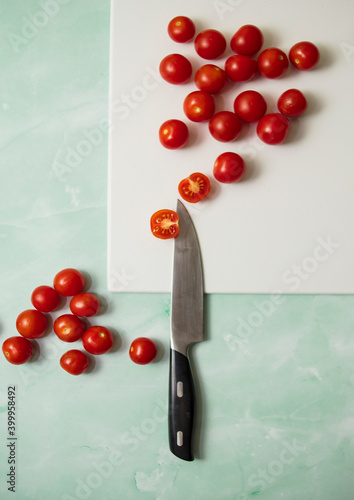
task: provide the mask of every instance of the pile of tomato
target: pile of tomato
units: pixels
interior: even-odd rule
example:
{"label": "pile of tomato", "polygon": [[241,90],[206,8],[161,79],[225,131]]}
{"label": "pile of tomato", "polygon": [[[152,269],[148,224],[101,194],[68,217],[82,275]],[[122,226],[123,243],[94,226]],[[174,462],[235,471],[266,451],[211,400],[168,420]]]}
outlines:
{"label": "pile of tomato", "polygon": [[[17,365],[25,363],[31,359],[33,354],[33,347],[31,340],[42,338],[48,329],[48,321],[47,314],[60,309],[61,297],[71,297],[69,305],[71,314],[63,314],[56,318],[53,324],[54,333],[63,342],[71,343],[81,340],[84,351],[77,349],[68,350],[60,357],[60,366],[70,374],[77,375],[84,373],[89,368],[89,359],[87,353],[94,355],[101,355],[110,351],[114,344],[114,338],[112,332],[106,327],[97,325],[86,328],[83,318],[94,317],[99,311],[101,306],[98,298],[93,293],[83,292],[85,285],[85,276],[79,271],[72,268],[66,268],[56,274],[53,281],[53,287],[45,285],[35,288],[31,295],[31,301],[34,309],[28,309],[20,313],[16,320],[16,328],[20,336],[13,336],[3,341],[2,350],[5,357],[10,363]],[[130,357],[136,364],[146,364],[152,361],[157,353],[156,345],[149,338],[141,337],[132,342],[129,352]]]}
{"label": "pile of tomato", "polygon": [[[215,64],[202,64],[194,73],[194,81],[197,88],[186,96],[183,103],[183,110],[189,122],[208,122],[209,132],[215,140],[226,143],[236,140],[240,134],[244,123],[257,123],[256,132],[260,140],[269,145],[281,144],[285,141],[290,127],[290,119],[301,115],[307,110],[307,100],[299,89],[289,89],[280,95],[277,102],[278,113],[267,113],[267,104],[262,94],[254,90],[247,90],[236,95],[233,105],[233,111],[226,110],[215,112],[215,95],[221,93],[229,82],[248,82],[258,74],[265,78],[272,79],[279,78],[285,74],[289,66],[289,62],[297,69],[302,71],[314,68],[319,60],[319,49],[310,41],[299,42],[292,46],[288,55],[276,46],[262,50],[264,40],[262,32],[258,27],[249,24],[239,28],[230,40],[230,46],[234,54],[227,58],[223,68]],[[179,44],[194,41],[194,48],[199,57],[206,60],[216,60],[224,54],[227,46],[226,38],[220,31],[213,29],[206,29],[197,34],[192,20],[184,16],[177,16],[169,22],[167,31],[170,37]],[[173,53],[163,58],[159,66],[160,74],[165,81],[174,85],[182,85],[190,81],[193,71],[191,62],[183,54]],[[216,158],[213,168],[213,175],[218,182],[225,183],[239,182],[246,170],[244,159],[236,153],[227,151]],[[159,129],[159,138],[162,145],[171,150],[182,148],[187,143],[189,136],[188,126],[183,120],[171,119],[164,122]],[[210,193],[210,182],[207,176],[197,171],[179,183],[178,190],[180,195],[186,202],[195,203],[201,201]],[[173,210],[158,210],[150,219],[151,232],[158,238],[165,239],[178,236],[178,216]]]}

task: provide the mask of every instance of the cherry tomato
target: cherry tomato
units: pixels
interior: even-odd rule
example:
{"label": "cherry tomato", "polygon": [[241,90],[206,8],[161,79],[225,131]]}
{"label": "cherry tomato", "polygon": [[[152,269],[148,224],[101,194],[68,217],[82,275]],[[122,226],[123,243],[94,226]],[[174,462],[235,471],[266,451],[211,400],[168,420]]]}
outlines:
{"label": "cherry tomato", "polygon": [[175,119],[171,119],[166,121],[160,126],[159,133],[159,138],[161,143],[165,148],[170,149],[178,149],[184,146],[188,139],[189,133],[187,125],[183,121]]}
{"label": "cherry tomato", "polygon": [[195,50],[199,56],[205,59],[216,59],[221,56],[224,52],[226,48],[226,40],[224,36],[218,31],[214,29],[206,29],[198,34],[194,42]]}
{"label": "cherry tomato", "polygon": [[129,355],[131,360],[135,363],[141,365],[145,365],[151,362],[156,357],[157,351],[156,345],[153,341],[148,338],[144,337],[139,337],[132,342],[129,351]]}
{"label": "cherry tomato", "polygon": [[283,75],[289,66],[289,62],[286,54],[281,50],[277,48],[269,48],[262,51],[259,55],[257,61],[259,71],[261,75],[267,78],[273,79],[278,78]]}
{"label": "cherry tomato", "polygon": [[187,95],[185,99],[183,104],[183,108],[184,112],[189,119],[194,122],[200,122],[205,121],[210,119],[214,113],[215,109],[215,102],[213,97],[208,93],[199,89],[198,91],[194,91]]}
{"label": "cherry tomato", "polygon": [[84,349],[88,352],[95,355],[101,355],[108,352],[112,349],[114,343],[114,339],[112,333],[108,328],[101,326],[92,326],[86,330],[82,337],[82,341]]}
{"label": "cherry tomato", "polygon": [[33,347],[31,343],[27,338],[16,336],[7,339],[3,342],[2,346],[2,350],[5,357],[11,364],[19,365],[27,362],[32,357],[33,351]]}
{"label": "cherry tomato", "polygon": [[235,33],[231,39],[230,45],[232,50],[236,53],[242,55],[251,56],[256,54],[261,48],[263,44],[263,35],[260,29],[253,25],[244,25]]}
{"label": "cherry tomato", "polygon": [[307,102],[305,97],[302,92],[296,89],[290,89],[281,94],[278,100],[277,105],[280,112],[284,115],[288,117],[296,117],[302,115],[306,111],[307,107]]}
{"label": "cherry tomato", "polygon": [[54,310],[58,307],[60,301],[60,297],[56,290],[51,287],[43,285],[36,288],[32,293],[31,297],[31,301],[34,307],[38,310],[42,312],[50,312]]}
{"label": "cherry tomato", "polygon": [[237,55],[230,56],[226,61],[225,66],[225,70],[229,78],[235,82],[248,81],[253,78],[256,73],[257,69],[257,61],[249,56],[241,55]]}
{"label": "cherry tomato", "polygon": [[69,305],[71,311],[74,315],[82,317],[89,317],[93,316],[97,314],[100,308],[100,304],[98,298],[94,294],[90,293],[79,293],[72,298]]}
{"label": "cherry tomato", "polygon": [[40,337],[45,333],[47,326],[47,319],[45,315],[41,312],[35,309],[29,309],[21,312],[17,318],[16,323],[16,327],[18,331],[22,336],[30,339],[34,339]]}
{"label": "cherry tomato", "polygon": [[156,237],[162,239],[168,239],[177,237],[179,232],[179,223],[178,225],[179,218],[177,213],[171,210],[167,209],[162,209],[164,210],[159,210],[152,215],[150,221],[150,226],[152,234]]}
{"label": "cherry tomato", "polygon": [[318,48],[313,43],[306,41],[296,43],[290,50],[289,53],[289,58],[291,63],[298,69],[304,71],[312,69],[319,61],[320,55]]}
{"label": "cherry tomato", "polygon": [[65,314],[58,317],[55,321],[53,327],[55,333],[60,340],[67,342],[74,342],[81,338],[85,330],[85,326],[81,319],[74,315],[70,314]]}
{"label": "cherry tomato", "polygon": [[239,181],[243,176],[245,172],[245,165],[244,161],[241,156],[235,153],[231,152],[226,152],[218,156],[214,164],[213,173],[216,180],[223,183],[231,183]]}
{"label": "cherry tomato", "polygon": [[234,110],[237,115],[244,121],[249,123],[258,121],[266,113],[267,105],[265,100],[261,94],[257,92],[252,90],[248,90],[241,93],[237,96],[234,102]]}
{"label": "cherry tomato", "polygon": [[182,180],[179,184],[178,189],[179,193],[184,200],[192,203],[196,203],[202,200],[209,194],[210,190],[210,182],[208,177],[201,173],[197,172],[192,174],[187,178]]}
{"label": "cherry tomato", "polygon": [[257,134],[260,139],[267,144],[271,145],[275,145],[280,144],[285,140],[288,132],[290,123],[288,118],[280,113],[269,113],[260,120],[257,125]]}
{"label": "cherry tomato", "polygon": [[76,376],[81,374],[86,371],[89,365],[89,359],[85,353],[77,349],[73,349],[68,351],[61,356],[60,361],[60,366],[66,371],[71,374]]}
{"label": "cherry tomato", "polygon": [[170,21],[168,25],[168,33],[172,40],[179,43],[184,43],[192,40],[195,34],[195,26],[193,22],[190,18],[183,16],[177,16]]}
{"label": "cherry tomato", "polygon": [[227,83],[228,78],[226,72],[221,68],[215,65],[207,64],[200,67],[197,71],[194,78],[196,86],[201,90],[212,94],[216,94],[222,91],[225,87]]}
{"label": "cherry tomato", "polygon": [[221,111],[212,116],[209,122],[209,130],[212,136],[217,140],[223,142],[229,142],[233,140],[238,137],[241,131],[242,127],[242,123],[240,119],[236,114],[229,111]]}
{"label": "cherry tomato", "polygon": [[53,284],[54,288],[60,295],[65,296],[72,296],[82,291],[85,285],[85,279],[82,273],[75,269],[68,268],[63,270],[56,274],[54,278]]}
{"label": "cherry tomato", "polygon": [[180,54],[171,54],[163,58],[159,66],[159,70],[161,75],[163,79],[169,83],[174,84],[183,84],[187,82],[190,78],[192,74],[192,66],[189,60],[184,56]]}

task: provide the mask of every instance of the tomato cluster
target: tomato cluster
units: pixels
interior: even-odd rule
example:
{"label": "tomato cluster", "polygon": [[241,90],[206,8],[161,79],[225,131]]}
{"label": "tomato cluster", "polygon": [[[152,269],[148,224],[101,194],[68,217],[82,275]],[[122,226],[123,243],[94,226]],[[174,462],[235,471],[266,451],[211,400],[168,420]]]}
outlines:
{"label": "tomato cluster", "polygon": [[[219,142],[228,143],[237,139],[240,134],[244,123],[257,123],[256,132],[260,140],[269,145],[281,144],[286,139],[290,125],[290,119],[302,115],[307,108],[306,98],[299,89],[289,89],[278,98],[278,112],[267,113],[267,103],[261,94],[253,90],[245,90],[234,97],[233,110],[224,110],[215,113],[215,95],[221,93],[230,82],[248,82],[258,74],[264,78],[273,79],[282,77],[286,72],[290,63],[300,71],[312,69],[319,60],[319,49],[312,43],[307,41],[296,43],[290,50],[288,55],[276,46],[263,49],[263,33],[258,27],[248,24],[239,28],[230,40],[230,46],[234,54],[227,58],[223,68],[215,64],[202,64],[194,73],[194,81],[197,88],[186,96],[183,102],[183,111],[189,121],[196,123],[208,121],[210,135]],[[181,54],[175,53],[162,58],[159,68],[162,79],[174,85],[179,85],[189,82],[193,74],[193,68],[188,58]],[[206,29],[197,34],[194,40],[194,48],[200,58],[213,61],[220,58],[226,50],[227,42],[223,34],[215,29]],[[216,180],[223,183],[231,183],[239,181],[245,173],[245,163],[237,153],[226,151],[214,161],[213,174]],[[189,135],[188,125],[181,120],[171,119],[163,123],[159,130],[159,138],[162,145],[169,149],[179,149],[186,145]],[[195,173],[182,181],[178,187],[179,194],[185,201],[195,203],[206,197],[210,189],[210,181],[204,174]],[[178,218],[176,213],[170,210],[160,210],[153,215],[150,222],[153,234],[159,238],[166,239],[178,236]],[[176,43],[185,43],[193,40],[196,30],[192,20],[184,16],[177,16],[168,23],[168,34]],[[192,180],[196,176],[203,177],[203,188]],[[167,218],[173,222],[167,230],[164,226]],[[181,189],[180,186],[187,183],[187,187]]]}

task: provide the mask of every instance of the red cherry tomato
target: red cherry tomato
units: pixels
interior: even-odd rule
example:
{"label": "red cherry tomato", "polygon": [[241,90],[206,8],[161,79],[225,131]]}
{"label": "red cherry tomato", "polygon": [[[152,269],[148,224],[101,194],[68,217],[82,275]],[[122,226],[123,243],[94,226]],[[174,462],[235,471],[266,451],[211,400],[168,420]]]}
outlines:
{"label": "red cherry tomato", "polygon": [[260,120],[257,125],[257,134],[260,139],[267,144],[271,145],[275,145],[280,144],[285,140],[288,132],[290,123],[288,118],[280,113],[269,113]]}
{"label": "red cherry tomato", "polygon": [[248,81],[252,79],[256,73],[257,69],[257,61],[249,56],[241,55],[237,55],[230,56],[226,61],[225,66],[225,70],[227,74],[230,79],[236,82]]}
{"label": "red cherry tomato", "polygon": [[312,69],[319,61],[320,55],[318,48],[313,43],[306,41],[296,43],[290,50],[289,53],[289,58],[294,67],[300,70],[304,71]]}
{"label": "red cherry tomato", "polygon": [[139,337],[132,342],[129,351],[129,355],[131,360],[135,363],[141,365],[145,365],[151,362],[156,357],[157,351],[156,345],[153,341],[148,338],[144,337]]}
{"label": "red cherry tomato", "polygon": [[75,342],[81,338],[85,330],[85,326],[81,319],[74,315],[70,314],[65,314],[58,317],[55,321],[53,327],[55,333],[60,340],[67,342]]}
{"label": "red cherry tomato", "polygon": [[168,25],[168,33],[172,40],[179,43],[184,43],[192,40],[195,34],[195,26],[193,22],[190,18],[183,16],[177,16],[170,21]]}
{"label": "red cherry tomato", "polygon": [[231,152],[226,152],[218,156],[214,164],[213,173],[216,180],[223,183],[231,183],[239,181],[243,176],[245,172],[245,165],[244,161],[241,156],[235,153]]}
{"label": "red cherry tomato", "polygon": [[204,121],[209,120],[214,113],[215,109],[215,102],[213,97],[209,93],[199,90],[198,91],[194,91],[187,95],[185,99],[183,104],[183,108],[184,112],[189,119],[194,122],[200,122]]}
{"label": "red cherry tomato", "polygon": [[236,114],[229,111],[220,111],[211,118],[209,122],[209,130],[212,136],[217,140],[223,142],[229,142],[237,138],[241,131],[242,127],[242,123],[240,119]]}
{"label": "red cherry tomato", "polygon": [[277,48],[269,48],[262,51],[259,55],[257,61],[259,71],[261,75],[267,78],[273,79],[278,78],[283,75],[289,66],[289,62],[286,54],[281,50]]}
{"label": "red cherry tomato", "polygon": [[152,234],[156,237],[160,239],[168,239],[177,237],[179,232],[179,226],[178,224],[179,218],[176,212],[168,209],[162,209],[164,210],[159,210],[152,215],[150,221],[150,226]]}
{"label": "red cherry tomato", "polygon": [[85,283],[85,279],[82,273],[75,269],[69,268],[63,270],[56,274],[54,278],[53,284],[54,288],[60,295],[65,296],[72,296],[82,291],[84,287]]}
{"label": "red cherry tomato", "polygon": [[216,59],[221,56],[224,52],[226,48],[226,40],[222,33],[214,29],[206,29],[198,34],[194,42],[195,50],[199,56],[205,59]]}
{"label": "red cherry tomato", "polygon": [[89,317],[93,316],[97,314],[100,308],[100,304],[98,298],[94,294],[90,293],[81,293],[74,296],[71,300],[69,306],[72,313],[77,316],[82,317]]}
{"label": "red cherry tomato", "polygon": [[16,327],[19,333],[24,337],[31,339],[39,338],[45,333],[47,326],[47,319],[45,315],[41,312],[35,309],[29,309],[21,312],[17,318],[16,323]]}
{"label": "red cherry tomato", "polygon": [[187,82],[190,78],[192,74],[192,66],[189,60],[184,56],[180,54],[170,54],[163,58],[159,66],[159,70],[161,75],[164,80],[171,84],[183,84]]}
{"label": "red cherry tomato", "polygon": [[32,293],[31,297],[31,301],[34,307],[38,310],[42,312],[50,312],[54,310],[58,307],[60,301],[60,297],[56,290],[51,287],[43,285],[36,288]]}
{"label": "red cherry tomato", "polygon": [[192,203],[196,203],[202,200],[209,194],[210,190],[210,182],[208,177],[201,173],[197,172],[192,174],[187,178],[183,179],[179,184],[178,189],[180,196],[186,201]]}
{"label": "red cherry tomato", "polygon": [[19,365],[27,362],[32,357],[33,351],[33,347],[31,343],[27,338],[16,336],[7,339],[3,342],[2,346],[2,350],[5,357],[11,364]]}
{"label": "red cherry tomato", "polygon": [[296,117],[302,115],[306,111],[307,107],[307,102],[305,97],[302,92],[296,89],[290,89],[281,94],[278,100],[277,105],[280,112],[284,115],[288,117]]}
{"label": "red cherry tomato", "polygon": [[95,355],[101,355],[108,352],[112,349],[114,343],[114,339],[111,331],[107,328],[100,326],[92,326],[86,330],[82,337],[82,341],[84,349],[88,352]]}
{"label": "red cherry tomato", "polygon": [[197,71],[194,78],[196,86],[201,90],[212,94],[216,94],[222,91],[225,87],[227,83],[228,78],[226,72],[221,68],[215,65],[207,64],[200,67]]}
{"label": "red cherry tomato", "polygon": [[234,110],[237,115],[244,121],[249,123],[258,121],[266,113],[267,105],[265,100],[261,94],[257,92],[252,90],[248,90],[241,93],[237,96],[234,102]]}
{"label": "red cherry tomato", "polygon": [[60,361],[60,366],[66,371],[71,374],[76,376],[81,374],[86,371],[89,365],[89,359],[85,353],[77,349],[73,349],[68,351],[61,356]]}
{"label": "red cherry tomato", "polygon": [[161,143],[165,148],[170,149],[178,149],[184,146],[188,139],[189,133],[187,125],[183,121],[175,119],[171,119],[166,121],[160,126],[159,133],[159,139]]}
{"label": "red cherry tomato", "polygon": [[244,25],[235,33],[231,39],[230,45],[232,50],[238,54],[249,56],[255,55],[261,48],[263,44],[263,35],[260,29],[253,25]]}

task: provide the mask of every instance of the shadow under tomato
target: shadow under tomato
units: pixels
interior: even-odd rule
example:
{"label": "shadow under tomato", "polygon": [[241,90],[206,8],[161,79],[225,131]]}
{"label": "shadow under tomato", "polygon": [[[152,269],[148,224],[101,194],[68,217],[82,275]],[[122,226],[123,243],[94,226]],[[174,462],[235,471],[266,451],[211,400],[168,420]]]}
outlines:
{"label": "shadow under tomato", "polygon": [[31,343],[33,347],[33,354],[31,358],[28,362],[29,363],[33,363],[37,361],[39,359],[40,355],[40,348],[39,343],[35,340],[30,340]]}

